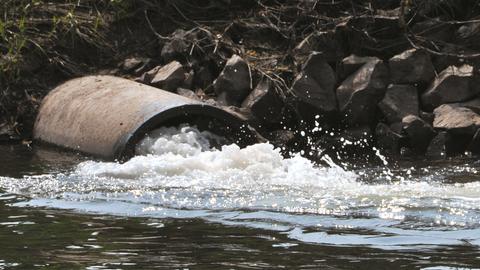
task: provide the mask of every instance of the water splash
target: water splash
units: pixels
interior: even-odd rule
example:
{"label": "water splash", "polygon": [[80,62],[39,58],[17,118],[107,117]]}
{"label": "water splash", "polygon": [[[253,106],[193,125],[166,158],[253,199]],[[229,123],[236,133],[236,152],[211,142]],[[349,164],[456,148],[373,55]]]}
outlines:
{"label": "water splash", "polygon": [[[321,225],[322,233],[308,236],[302,229],[292,231],[291,238],[330,241],[338,238],[325,238],[323,233],[348,223],[357,230],[352,237],[342,237],[341,241],[354,243],[361,240],[363,244],[379,245],[380,239],[370,236],[390,234],[399,236],[400,241],[391,241],[388,245],[402,245],[401,240],[410,243],[418,243],[419,235],[425,231],[434,232],[464,230],[468,233],[445,237],[444,245],[466,239],[471,243],[480,243],[480,235],[470,236],[471,230],[478,232],[480,225],[480,182],[447,184],[440,181],[446,171],[418,173],[413,177],[411,171],[403,181],[359,181],[360,171],[347,171],[338,166],[326,155],[322,158],[328,166],[318,166],[297,154],[290,158],[284,158],[278,149],[267,143],[256,144],[242,149],[234,144],[221,146],[219,149],[211,146],[222,144],[222,139],[208,132],[201,132],[192,127],[183,126],[179,128],[164,128],[156,131],[139,144],[137,151],[139,155],[124,163],[89,161],[80,163],[72,172],[65,174],[26,176],[21,179],[0,177],[0,187],[10,192],[28,196],[33,198],[23,204],[64,208],[123,215],[166,217],[201,217],[226,223],[271,227],[272,222],[284,224],[283,230]],[[253,213],[255,221],[243,219],[249,213]],[[368,231],[367,235],[359,234],[358,230]],[[438,244],[432,235],[431,245]],[[362,174],[373,174],[373,170],[367,171]],[[405,237],[414,237],[407,241]]]}

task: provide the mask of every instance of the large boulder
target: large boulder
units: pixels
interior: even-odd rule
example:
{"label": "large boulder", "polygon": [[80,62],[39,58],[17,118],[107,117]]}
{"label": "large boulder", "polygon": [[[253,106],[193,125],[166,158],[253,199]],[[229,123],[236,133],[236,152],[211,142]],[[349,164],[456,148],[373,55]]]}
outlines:
{"label": "large boulder", "polygon": [[409,144],[412,150],[419,154],[423,154],[429,145],[430,142],[435,135],[435,131],[431,126],[418,116],[412,115],[409,115],[402,118],[403,132],[407,135]]}
{"label": "large boulder", "polygon": [[357,125],[370,124],[375,118],[375,113],[378,102],[383,98],[388,81],[388,70],[385,64],[380,59],[375,59],[365,64],[358,70],[347,78],[337,89],[337,95],[340,112],[346,117],[345,120],[348,125]]}
{"label": "large boulder", "polygon": [[284,105],[278,91],[270,79],[264,77],[258,84],[255,88],[247,97],[243,102],[242,107],[248,109],[255,118],[261,122],[266,123],[278,123],[282,121]]}
{"label": "large boulder", "polygon": [[313,114],[319,114],[331,112],[337,110],[337,104],[335,92],[336,77],[334,71],[326,61],[321,53],[314,52],[309,57],[303,66],[302,70],[297,77],[296,77],[291,89],[300,108],[306,104],[314,110]]}
{"label": "large boulder", "polygon": [[445,104],[438,107],[433,111],[435,116],[433,126],[437,129],[441,129],[446,130],[452,133],[463,134],[468,134],[473,135],[480,126],[480,115],[468,108],[449,104]]}
{"label": "large boulder", "polygon": [[150,82],[151,85],[168,91],[174,91],[184,83],[185,79],[185,71],[183,67],[178,61],[173,61],[168,64],[160,68],[153,77]]}
{"label": "large boulder", "polygon": [[415,49],[411,49],[404,52],[400,54],[396,55],[389,59],[389,65],[392,83],[403,84],[408,84],[421,83],[425,84],[430,82],[435,75],[435,71],[429,54],[424,51]]}
{"label": "large boulder", "polygon": [[405,116],[410,115],[419,115],[419,103],[417,90],[415,86],[409,85],[404,85],[390,84],[387,89],[384,97],[378,105],[380,109],[383,113],[387,119],[389,123],[400,122]]}
{"label": "large boulder", "polygon": [[448,103],[460,102],[465,101],[475,96],[480,93],[480,87],[474,83],[470,83],[474,77],[473,67],[469,65],[464,65],[460,67],[450,66],[440,73],[422,96],[422,104],[431,109],[435,108],[443,104]]}
{"label": "large boulder", "polygon": [[224,68],[213,84],[214,91],[216,92],[218,101],[226,105],[239,105],[248,95],[251,91],[251,87],[252,81],[250,69],[246,61],[237,55],[233,55],[226,63]]}

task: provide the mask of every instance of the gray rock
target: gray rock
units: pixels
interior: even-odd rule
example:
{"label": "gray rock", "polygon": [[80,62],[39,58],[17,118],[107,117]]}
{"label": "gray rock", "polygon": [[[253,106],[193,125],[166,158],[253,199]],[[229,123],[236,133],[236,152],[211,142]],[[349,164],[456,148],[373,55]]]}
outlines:
{"label": "gray rock", "polygon": [[255,118],[261,122],[266,123],[277,123],[281,122],[283,116],[283,112],[284,106],[283,102],[270,79],[264,77],[258,84],[255,88],[247,97],[243,102],[242,107],[248,109]]}
{"label": "gray rock", "polygon": [[372,136],[372,131],[370,127],[368,126],[360,126],[358,127],[354,127],[345,129],[344,131],[340,132],[339,137],[342,138],[342,137],[348,140],[352,141],[356,141],[366,139],[370,139]]}
{"label": "gray rock", "polygon": [[467,148],[467,150],[476,155],[480,154],[480,129],[478,129],[475,133]]}
{"label": "gray rock", "polygon": [[375,113],[378,102],[383,98],[388,81],[388,70],[384,63],[380,60],[376,59],[369,62],[364,65],[356,72],[348,77],[337,89],[337,96],[340,110],[346,118],[346,123],[350,125],[355,125],[370,124],[375,118]]}
{"label": "gray rock", "polygon": [[175,91],[179,87],[180,87],[185,80],[185,71],[183,67],[178,61],[173,61],[168,64],[160,68],[153,77],[150,84],[156,87],[169,91]]}
{"label": "gray rock", "polygon": [[424,153],[433,137],[435,136],[435,132],[431,126],[422,119],[417,116],[412,115],[408,115],[402,119],[403,127],[403,132],[407,135],[409,144],[412,149],[417,153],[420,154]]}
{"label": "gray rock", "polygon": [[475,140],[472,140],[472,136],[467,134],[460,134],[454,133],[447,131],[440,131],[432,140],[427,150],[426,155],[430,157],[437,158],[443,158],[460,154],[464,154],[470,147],[475,148]]}
{"label": "gray rock", "polygon": [[396,55],[389,59],[389,65],[392,83],[402,84],[429,83],[435,75],[435,71],[429,54],[423,51],[415,49],[411,49],[404,52],[400,54]]}
{"label": "gray rock", "polygon": [[295,134],[293,131],[287,130],[275,130],[277,131],[273,131],[268,134],[268,137],[271,143],[276,146],[283,147],[292,143],[295,139]]}
{"label": "gray rock", "polygon": [[395,122],[397,123],[393,123],[389,125],[389,128],[394,132],[398,134],[403,135],[403,131],[404,123],[400,122]]}
{"label": "gray rock", "polygon": [[149,84],[152,80],[153,78],[156,74],[162,67],[163,66],[157,66],[144,73],[139,78],[135,79],[137,81],[142,83]]}
{"label": "gray rock", "polygon": [[404,137],[397,133],[391,130],[387,125],[383,123],[379,123],[376,127],[375,132],[376,146],[390,154],[400,154],[400,149],[402,145],[402,140],[404,140]]}
{"label": "gray rock", "polygon": [[[330,136],[324,136],[323,142],[318,146],[321,146],[322,150],[330,151],[342,159],[347,158],[354,160],[358,158],[363,158],[368,155],[372,145],[373,141],[374,134],[369,126],[358,126],[356,127],[350,127],[332,136],[330,132]],[[326,135],[328,135],[328,131]]]}
{"label": "gray rock", "polygon": [[238,55],[233,55],[227,62],[223,70],[218,77],[213,83],[213,88],[217,95],[217,100],[221,103],[231,105],[237,105],[241,103],[248,95],[251,91],[251,84],[252,80],[249,67],[247,63]]}
{"label": "gray rock", "polygon": [[378,105],[380,109],[383,113],[387,119],[389,123],[393,123],[401,121],[405,116],[410,115],[419,115],[419,104],[418,95],[416,87],[409,85],[404,85],[390,84],[387,89],[384,97]]}
{"label": "gray rock", "polygon": [[146,71],[147,70],[152,67],[153,60],[152,62],[152,60],[147,58],[147,59],[144,60],[141,65],[136,68],[135,69],[133,72],[134,75],[139,75]]}
{"label": "gray rock", "polygon": [[359,69],[362,66],[368,62],[376,60],[380,60],[378,58],[374,57],[366,57],[358,56],[353,54],[343,59],[339,66],[337,73],[340,80],[343,80]]}
{"label": "gray rock", "polygon": [[450,66],[441,72],[437,78],[433,82],[422,96],[422,104],[431,109],[435,108],[443,104],[448,103],[461,102],[469,99],[480,93],[480,88],[475,85],[471,85],[470,82],[473,77],[473,67],[469,65],[464,65],[458,68],[454,66]]}
{"label": "gray rock", "polygon": [[138,68],[139,67],[144,63],[145,59],[136,57],[131,57],[126,59],[121,63],[121,67],[124,72],[131,72]]}
{"label": "gray rock", "polygon": [[457,27],[453,24],[449,24],[443,23],[443,19],[438,18],[430,18],[427,20],[420,20],[411,26],[411,28],[409,24],[409,30],[411,30],[413,34],[420,36],[426,39],[431,40],[434,42],[445,41],[450,40],[455,33]]}
{"label": "gray rock", "polygon": [[442,129],[451,132],[459,134],[468,134],[473,135],[476,130],[480,127],[480,116],[469,108],[461,107],[449,104],[445,104],[438,107],[433,111],[435,116],[433,126],[437,129]]}
{"label": "gray rock", "polygon": [[301,71],[294,81],[291,89],[297,100],[300,104],[307,104],[316,110],[315,114],[317,113],[321,114],[331,112],[337,110],[337,103],[334,89],[336,82],[335,74],[333,70],[324,59],[321,53],[313,52],[309,57],[305,63]]}
{"label": "gray rock", "polygon": [[199,27],[186,31],[182,29],[178,29],[171,34],[168,39],[163,45],[161,52],[162,61],[169,62],[176,60],[184,63],[188,61],[190,63],[195,59],[202,58],[211,54],[215,47],[215,39],[211,33]]}
{"label": "gray rock", "polygon": [[195,72],[194,76],[193,83],[196,87],[201,87],[199,88],[205,89],[210,86],[213,82],[215,78],[209,66],[200,66]]}
{"label": "gray rock", "polygon": [[181,58],[190,47],[189,38],[187,39],[189,32],[182,29],[177,29],[171,36],[168,42],[165,43],[161,51],[161,57],[167,62],[173,61],[175,59]]}
{"label": "gray rock", "polygon": [[176,93],[185,97],[192,98],[190,99],[200,100],[200,99],[192,90],[183,88],[177,88],[176,91]]}
{"label": "gray rock", "polygon": [[471,23],[465,24],[459,27],[457,32],[456,34],[458,38],[460,44],[467,47],[472,49],[477,50],[480,48],[480,23],[478,22],[473,22],[475,23]]}
{"label": "gray rock", "polygon": [[403,35],[398,35],[403,32],[398,21],[398,17],[389,15],[385,16],[378,14],[372,14],[368,16],[349,16],[344,20],[337,22],[335,28],[335,32],[341,44],[345,47],[348,52],[359,55],[366,54],[388,56],[390,57],[400,51],[403,51],[408,48]]}
{"label": "gray rock", "polygon": [[193,70],[191,70],[187,73],[185,73],[185,79],[182,85],[182,89],[183,88],[191,89],[193,86],[194,75],[195,75]]}
{"label": "gray rock", "polygon": [[419,115],[420,117],[421,118],[430,125],[433,126],[434,116],[434,114],[432,113],[422,111],[421,110]]}
{"label": "gray rock", "polygon": [[428,146],[427,150],[425,154],[427,157],[435,159],[443,159],[447,157],[447,144],[450,140],[450,137],[448,133],[444,131],[442,131],[437,134],[432,140]]}
{"label": "gray rock", "polygon": [[251,114],[248,110],[244,108],[240,108],[235,106],[225,106],[217,103],[217,106],[222,109],[234,115],[242,120],[246,122],[250,120],[251,120]]}
{"label": "gray rock", "polygon": [[[145,72],[147,70],[152,67],[152,65],[153,61],[149,58],[131,57],[124,60],[124,61],[119,64],[119,71],[113,74],[119,73],[122,74],[129,74],[133,75],[138,76]],[[136,80],[140,82],[144,82],[142,78],[137,78]]]}
{"label": "gray rock", "polygon": [[472,110],[473,111],[478,114],[480,114],[480,98],[476,98],[465,102],[456,103],[452,103],[451,105],[461,107],[465,107]]}

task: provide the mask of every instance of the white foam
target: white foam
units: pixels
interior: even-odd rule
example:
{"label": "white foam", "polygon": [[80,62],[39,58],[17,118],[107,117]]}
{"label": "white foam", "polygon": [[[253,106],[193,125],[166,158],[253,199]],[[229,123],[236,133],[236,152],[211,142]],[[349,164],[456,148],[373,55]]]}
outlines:
{"label": "white foam", "polygon": [[196,155],[203,151],[210,150],[211,146],[209,142],[213,141],[217,144],[222,143],[222,138],[208,131],[200,131],[196,128],[185,125],[181,125],[179,128],[173,127],[162,127],[152,132],[138,144],[136,151],[138,155],[146,155],[150,154],[155,155],[161,155],[169,153],[180,155],[184,157]]}
{"label": "white foam", "polygon": [[[329,166],[318,166],[298,155],[285,159],[278,149],[267,143],[254,144],[243,149],[234,144],[224,145],[219,149],[213,148],[211,141],[218,145],[222,139],[207,132],[201,132],[191,127],[184,126],[178,128],[163,128],[154,132],[139,144],[137,151],[139,155],[124,163],[90,161],[82,162],[69,174],[30,176],[19,179],[0,177],[0,187],[10,192],[19,193],[38,198],[51,198],[64,201],[54,205],[70,205],[75,202],[115,201],[120,208],[120,201],[131,205],[131,214],[145,214],[144,209],[191,209],[221,210],[236,209],[265,210],[288,213],[303,213],[333,215],[371,216],[386,220],[415,220],[425,226],[480,226],[480,182],[445,184],[440,181],[432,181],[431,177],[442,178],[442,172],[429,173],[425,178],[413,178],[410,171],[405,180],[398,182],[363,183],[356,172],[344,170],[327,157],[323,159]],[[83,209],[92,209],[85,203],[76,203],[76,207]],[[93,208],[103,209],[98,203]],[[106,208],[113,207],[109,203]]]}
{"label": "white foam", "polygon": [[176,186],[197,186],[201,183],[209,187],[218,187],[227,188],[231,185],[247,185],[268,184],[307,185],[324,186],[333,181],[343,181],[354,182],[357,176],[353,173],[345,171],[339,167],[325,168],[315,167],[313,163],[299,155],[286,159],[281,155],[280,150],[267,143],[255,144],[242,149],[235,144],[225,145],[219,149],[211,148],[209,141],[213,139],[219,141],[218,137],[207,132],[199,132],[196,128],[188,127],[178,128],[163,128],[154,132],[139,144],[136,152],[141,154],[124,163],[87,161],[78,166],[75,173],[82,176],[90,176],[131,179],[154,178],[160,181],[170,178],[174,181]]}

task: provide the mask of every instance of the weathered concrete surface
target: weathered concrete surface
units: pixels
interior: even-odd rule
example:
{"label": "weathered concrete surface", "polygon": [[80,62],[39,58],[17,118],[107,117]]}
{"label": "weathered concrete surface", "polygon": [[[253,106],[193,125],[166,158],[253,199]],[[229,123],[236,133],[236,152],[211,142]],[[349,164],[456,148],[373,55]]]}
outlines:
{"label": "weathered concrete surface", "polygon": [[214,124],[215,132],[226,133],[232,137],[238,138],[238,143],[244,145],[256,142],[255,135],[242,120],[227,112],[216,107],[162,90],[121,78],[109,76],[89,76],[70,80],[51,91],[43,101],[34,128],[34,139],[109,159],[123,159],[133,156],[135,146],[147,132],[166,124],[178,124],[182,122],[192,122],[195,118],[207,126]]}

